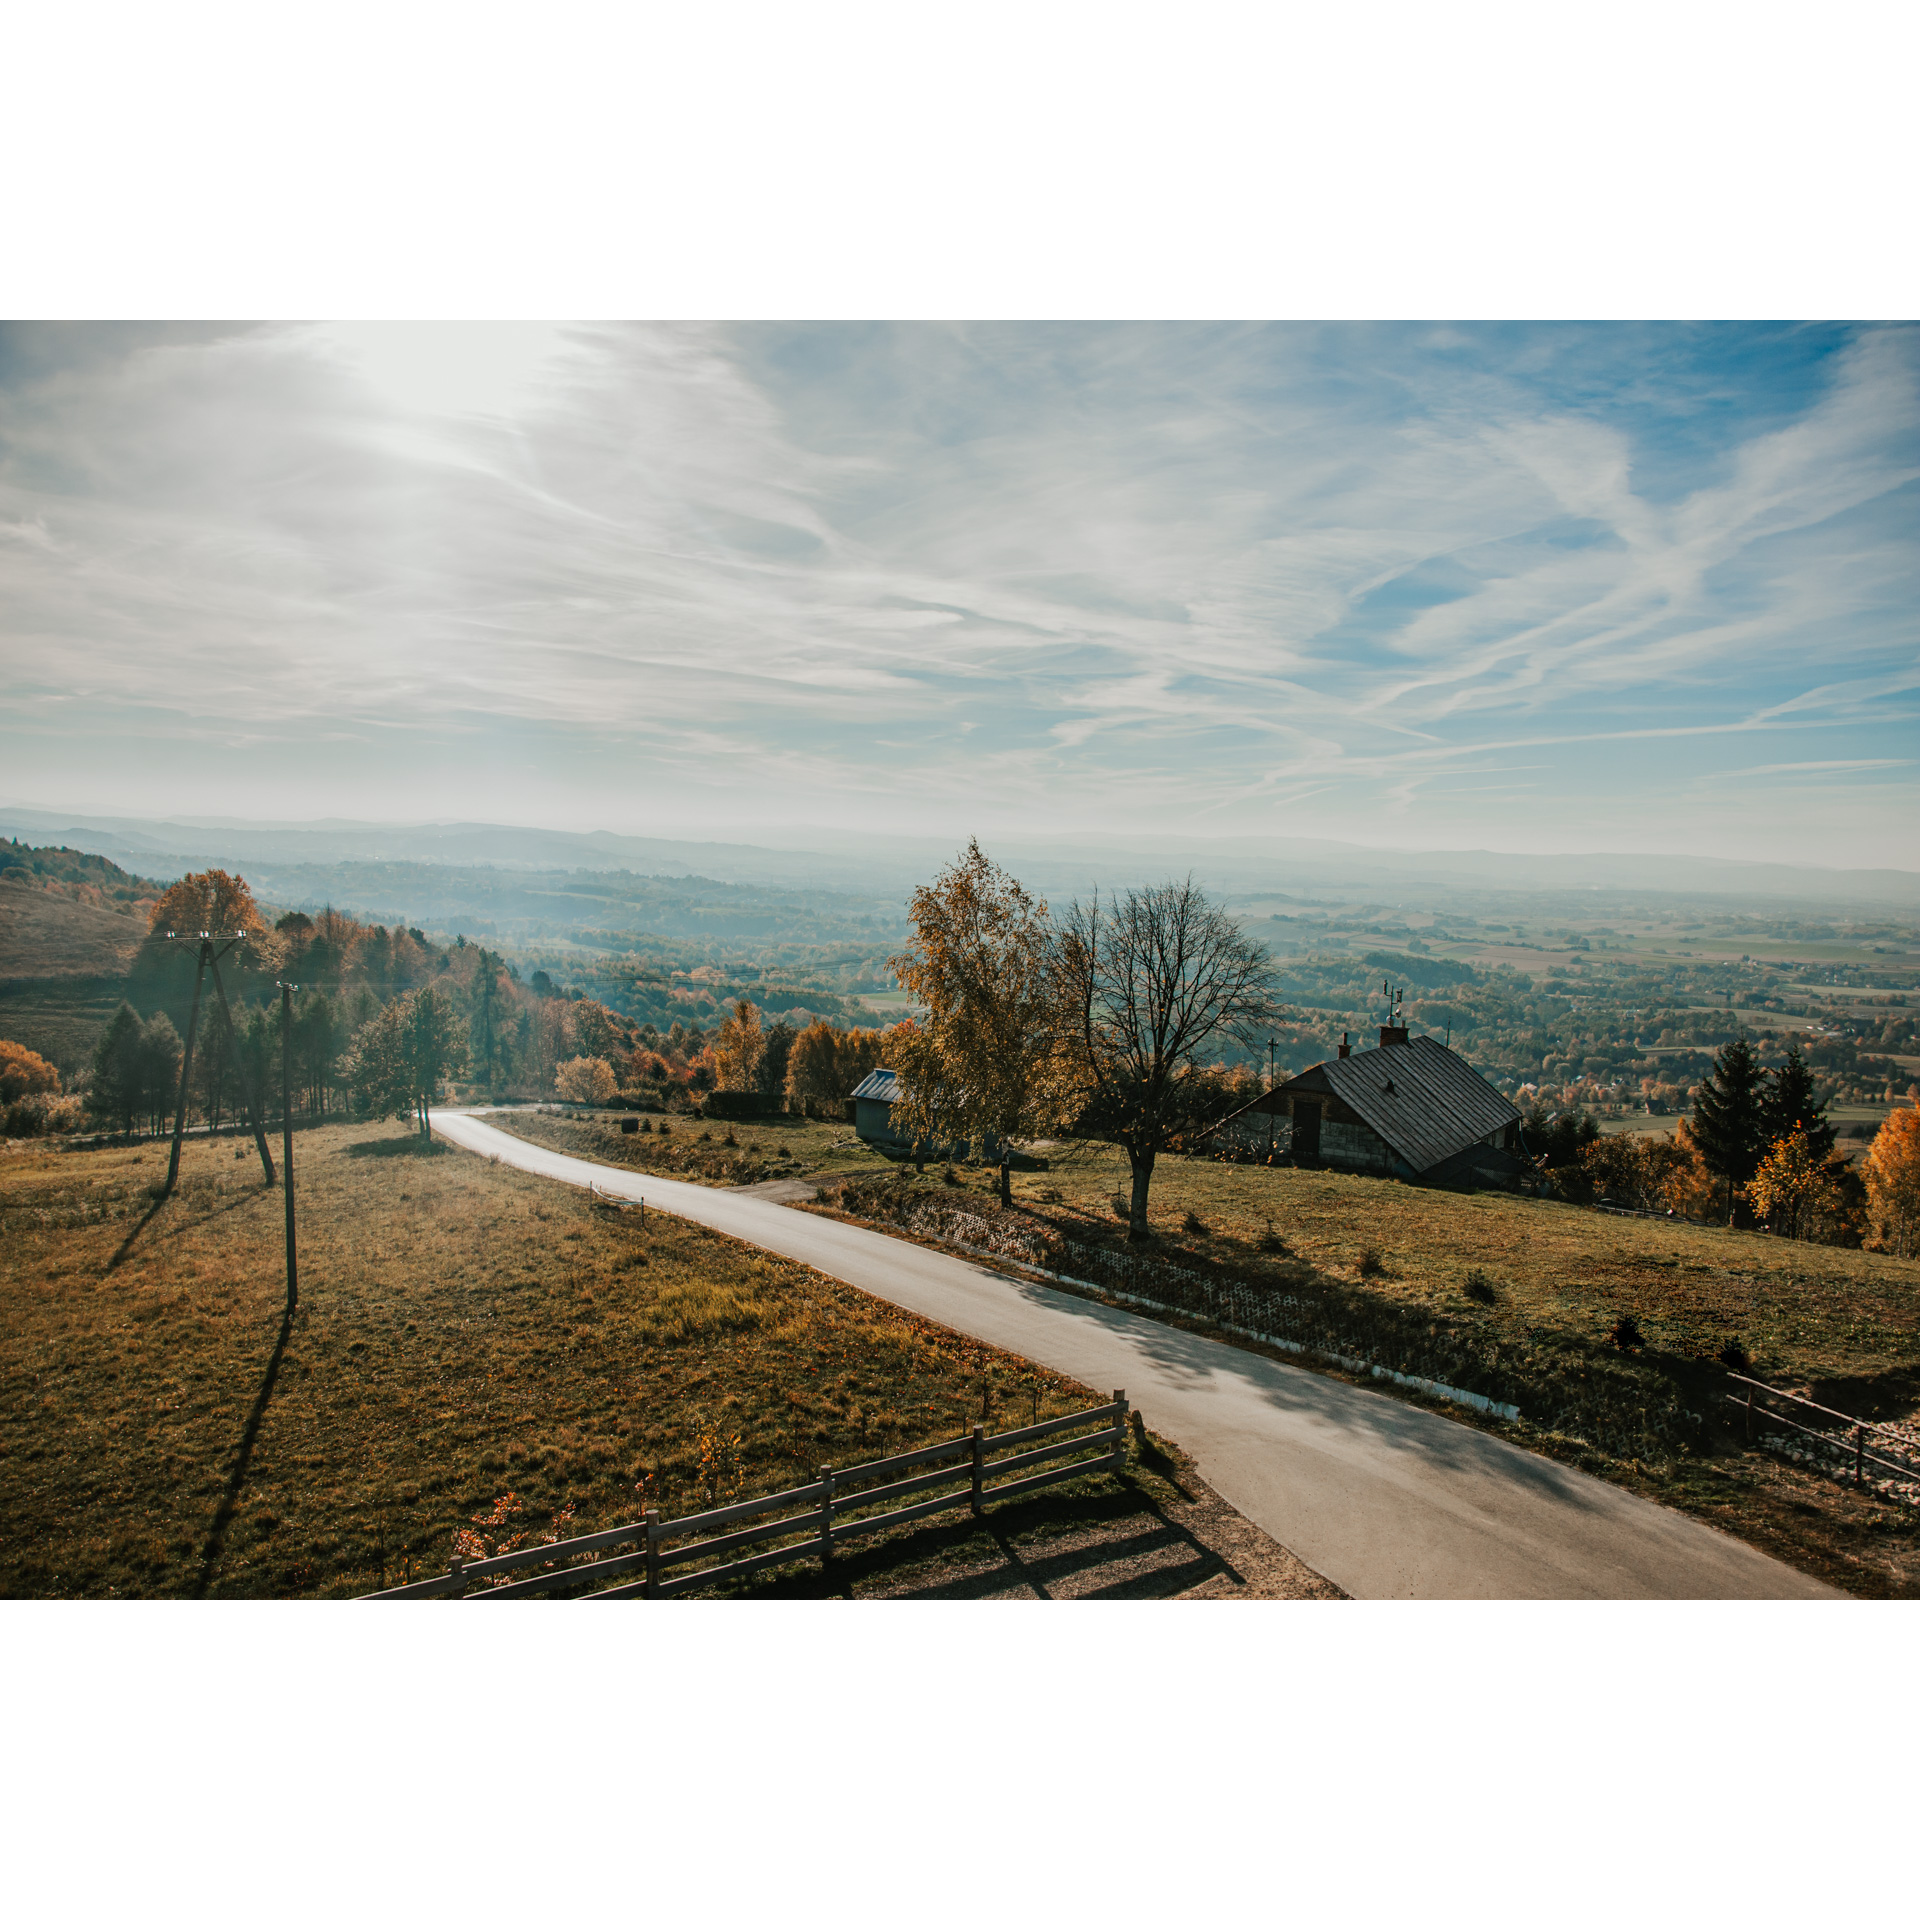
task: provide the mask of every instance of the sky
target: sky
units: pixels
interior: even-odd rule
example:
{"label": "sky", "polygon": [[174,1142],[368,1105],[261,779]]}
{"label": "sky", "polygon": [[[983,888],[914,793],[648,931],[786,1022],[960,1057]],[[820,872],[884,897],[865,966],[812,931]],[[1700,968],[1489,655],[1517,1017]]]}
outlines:
{"label": "sky", "polygon": [[905,833],[1311,836],[1393,847],[1685,852],[1833,866],[1920,866],[1920,328],[1819,324],[460,324],[16,324],[0,327],[0,801],[103,813],[488,822],[704,838],[790,840],[822,827]]}

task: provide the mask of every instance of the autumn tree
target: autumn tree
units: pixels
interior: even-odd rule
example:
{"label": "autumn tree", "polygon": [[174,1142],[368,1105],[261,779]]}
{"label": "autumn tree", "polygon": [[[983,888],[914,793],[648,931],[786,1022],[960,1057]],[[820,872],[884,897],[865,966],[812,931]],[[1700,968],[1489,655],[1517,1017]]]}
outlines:
{"label": "autumn tree", "polygon": [[765,1042],[759,1009],[749,1000],[742,998],[728,1015],[714,1036],[713,1049],[718,1086],[723,1090],[746,1091],[753,1089]]}
{"label": "autumn tree", "polygon": [[1920,1256],[1920,1107],[1898,1108],[1880,1125],[1868,1157],[1865,1178],[1870,1218],[1877,1245],[1883,1251],[1908,1258]]}
{"label": "autumn tree", "polygon": [[1797,1126],[1773,1143],[1743,1191],[1756,1216],[1774,1232],[1795,1239],[1813,1237],[1816,1224],[1831,1202],[1830,1183],[1804,1127]]}
{"label": "autumn tree", "polygon": [[1249,1049],[1281,1015],[1269,954],[1188,880],[1130,892],[1106,904],[1074,905],[1058,945],[1059,997],[1070,1068],[1088,1100],[1081,1128],[1126,1146],[1132,1175],[1129,1239],[1146,1238],[1149,1183],[1157,1156],[1187,1128],[1205,1089],[1201,1068],[1209,1054],[1235,1043]]}
{"label": "autumn tree", "polygon": [[617,1093],[617,1083],[611,1064],[604,1058],[588,1055],[575,1057],[561,1063],[556,1072],[555,1090],[562,1100],[604,1107]]}
{"label": "autumn tree", "polygon": [[[914,894],[909,909],[915,930],[905,952],[889,963],[904,989],[927,1008],[924,1016],[896,1027],[887,1053],[902,1090],[892,1112],[893,1126],[917,1139],[992,1142],[1054,1130],[1072,1117],[1077,1087],[1067,1069],[1052,926],[1045,901],[1035,899],[985,855],[975,839],[961,858]],[[1003,1161],[1001,1200],[1009,1200]]]}
{"label": "autumn tree", "polygon": [[41,1056],[16,1042],[0,1040],[0,1103],[11,1104],[29,1095],[41,1093],[51,1094],[60,1091],[58,1070]]}
{"label": "autumn tree", "polygon": [[167,888],[149,910],[149,937],[140,957],[144,967],[162,963],[168,949],[167,934],[177,936],[172,945],[193,948],[203,933],[248,935],[231,956],[235,965],[260,969],[276,964],[280,956],[280,940],[265,925],[245,879],[220,869],[211,869],[186,875]]}
{"label": "autumn tree", "polygon": [[794,1041],[788,1063],[785,1092],[802,1111],[838,1108],[860,1082],[882,1062],[883,1036],[880,1029],[841,1030],[822,1018],[816,1018]]}
{"label": "autumn tree", "polygon": [[1726,1201],[1726,1218],[1731,1222],[1735,1198],[1753,1177],[1769,1145],[1766,1078],[1744,1036],[1731,1042],[1717,1055],[1712,1076],[1696,1090],[1691,1130],[1692,1139],[1711,1174],[1722,1183]]}

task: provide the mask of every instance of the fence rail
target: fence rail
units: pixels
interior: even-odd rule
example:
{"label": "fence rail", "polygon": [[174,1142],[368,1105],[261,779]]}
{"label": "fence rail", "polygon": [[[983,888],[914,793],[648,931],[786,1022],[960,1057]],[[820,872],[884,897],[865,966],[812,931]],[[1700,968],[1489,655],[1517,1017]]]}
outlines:
{"label": "fence rail", "polygon": [[[652,1509],[639,1522],[478,1560],[454,1560],[447,1574],[361,1597],[370,1599],[523,1598],[627,1575],[640,1575],[586,1596],[592,1599],[670,1597],[812,1555],[825,1561],[837,1544],[964,1505],[980,1516],[989,1504],[1124,1464],[1129,1408],[1124,1390],[1116,1390],[1108,1404],[989,1436],[978,1423],[967,1436],[847,1468],[825,1470],[813,1481],[709,1511],[662,1521]],[[905,1505],[860,1514],[876,1504],[931,1494]],[[500,1576],[534,1566],[542,1570],[512,1581]],[[797,1532],[812,1536],[795,1543],[786,1538]],[[763,1549],[739,1558],[741,1548]]]}
{"label": "fence rail", "polygon": [[[1920,1487],[1920,1443],[1896,1428],[1859,1420],[1811,1400],[1741,1375],[1731,1373],[1729,1377],[1746,1391],[1728,1393],[1727,1400],[1744,1411],[1746,1441],[1754,1440],[1756,1419],[1793,1431],[1835,1455],[1842,1470],[1851,1465],[1855,1486],[1864,1485],[1870,1468],[1876,1478],[1885,1476]],[[1796,1414],[1832,1423],[1825,1426],[1808,1424],[1788,1414],[1789,1407]],[[1763,1431],[1761,1438],[1778,1437]]]}

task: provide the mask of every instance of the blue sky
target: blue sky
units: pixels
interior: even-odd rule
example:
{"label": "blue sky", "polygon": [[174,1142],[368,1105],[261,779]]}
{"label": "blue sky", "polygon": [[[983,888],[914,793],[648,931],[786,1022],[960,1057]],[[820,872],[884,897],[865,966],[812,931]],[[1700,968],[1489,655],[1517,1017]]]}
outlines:
{"label": "blue sky", "polygon": [[1687,851],[1834,865],[1919,865],[1920,625],[1916,621],[1920,333],[1910,327],[1524,324],[545,326],[0,328],[0,642],[7,662],[0,799],[96,811],[447,818],[732,838],[791,837],[812,825],[951,835],[1071,831],[1308,835],[1395,846]]}

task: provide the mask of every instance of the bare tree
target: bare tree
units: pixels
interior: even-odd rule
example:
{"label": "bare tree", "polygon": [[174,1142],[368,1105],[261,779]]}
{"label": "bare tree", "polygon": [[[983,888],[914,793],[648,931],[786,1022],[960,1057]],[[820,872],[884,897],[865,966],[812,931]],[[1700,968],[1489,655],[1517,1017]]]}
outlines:
{"label": "bare tree", "polygon": [[1060,1000],[1074,1061],[1088,1098],[1081,1128],[1126,1146],[1132,1174],[1129,1239],[1146,1238],[1149,1185],[1157,1155],[1190,1124],[1203,1090],[1198,1070],[1219,1050],[1236,1041],[1247,1047],[1280,1015],[1269,954],[1188,880],[1130,892],[1105,906],[1073,904],[1059,944]]}

